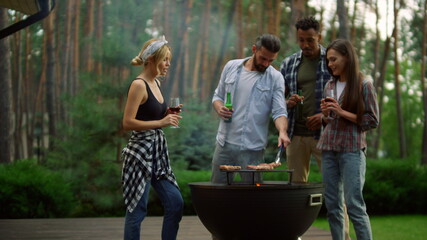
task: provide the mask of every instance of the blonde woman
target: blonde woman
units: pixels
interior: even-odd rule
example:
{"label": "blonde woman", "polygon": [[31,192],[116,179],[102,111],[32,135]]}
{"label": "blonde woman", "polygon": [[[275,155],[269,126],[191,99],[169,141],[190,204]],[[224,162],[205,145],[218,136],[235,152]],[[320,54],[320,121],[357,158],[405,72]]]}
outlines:
{"label": "blonde woman", "polygon": [[169,112],[160,87],[160,82],[156,77],[166,75],[170,65],[171,50],[164,37],[157,39],[153,39],[146,42],[138,55],[130,63],[137,66],[142,65],[143,69],[131,84],[129,91],[123,118],[123,129],[132,130],[132,134],[127,145],[122,152],[123,165],[122,174],[123,193],[126,209],[124,240],[131,240],[140,239],[141,224],[147,213],[147,204],[151,186],[155,189],[164,207],[164,215],[161,240],[175,240],[177,235],[180,221],[182,217],[183,201],[176,179],[170,165],[166,140],[162,128],[171,125],[177,126],[181,117],[177,114]]}

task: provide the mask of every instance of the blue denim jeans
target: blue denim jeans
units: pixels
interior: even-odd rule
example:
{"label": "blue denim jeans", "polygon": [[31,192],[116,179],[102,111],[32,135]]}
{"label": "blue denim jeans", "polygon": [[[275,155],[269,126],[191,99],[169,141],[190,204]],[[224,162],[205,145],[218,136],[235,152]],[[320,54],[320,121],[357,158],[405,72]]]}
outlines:
{"label": "blue denim jeans", "polygon": [[349,152],[345,152],[323,151],[322,156],[322,167],[323,181],[325,185],[325,204],[328,211],[327,215],[333,240],[344,240],[344,224],[343,201],[345,200],[349,217],[353,224],[355,231],[358,240],[372,240],[372,234],[370,222],[362,192],[365,180],[366,163],[366,159],[363,151]]}
{"label": "blue denim jeans", "polygon": [[[233,165],[240,166],[245,170],[247,165],[257,165],[264,162],[264,150],[260,150],[256,151],[252,150],[244,150],[239,146],[227,143],[222,147],[220,144],[216,143],[216,147],[213,155],[212,166],[212,171],[211,182],[216,183],[227,183],[227,173],[220,171],[219,166],[222,165]],[[261,175],[257,174],[253,175],[249,173],[240,173],[241,178],[242,182],[249,183],[254,179],[251,178],[255,177],[254,181],[258,182],[261,181]],[[235,174],[231,174],[231,178],[233,178]]]}
{"label": "blue denim jeans", "polygon": [[147,183],[144,193],[135,209],[131,213],[126,209],[124,236],[124,240],[139,240],[140,238],[141,223],[147,214],[147,206],[149,195],[150,185],[154,188],[164,208],[164,213],[161,237],[162,240],[174,240],[176,239],[179,227],[179,222],[181,221],[183,210],[183,200],[179,189],[172,183],[164,179],[157,180],[153,175],[151,183]]}

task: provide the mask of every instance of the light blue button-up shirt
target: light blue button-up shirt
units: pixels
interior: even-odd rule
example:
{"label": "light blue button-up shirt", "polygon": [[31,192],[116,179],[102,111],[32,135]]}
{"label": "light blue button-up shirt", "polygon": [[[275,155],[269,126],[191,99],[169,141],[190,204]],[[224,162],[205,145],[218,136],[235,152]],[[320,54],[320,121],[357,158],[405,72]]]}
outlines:
{"label": "light blue button-up shirt", "polygon": [[[281,73],[270,65],[255,83],[247,103],[244,108],[238,109],[234,109],[235,112],[240,111],[244,111],[242,122],[238,123],[243,127],[238,132],[239,136],[237,136],[237,131],[229,126],[232,125],[221,120],[219,126],[216,140],[223,147],[228,138],[240,139],[240,145],[242,149],[255,150],[261,150],[265,148],[267,144],[268,128],[270,116],[275,120],[282,116],[287,117],[287,112],[284,95],[284,79]],[[225,102],[227,92],[230,92],[232,101],[236,92],[236,87],[239,82],[243,65],[249,58],[244,59],[230,60],[225,66],[221,75],[220,81],[214,93],[212,102],[219,100]]]}

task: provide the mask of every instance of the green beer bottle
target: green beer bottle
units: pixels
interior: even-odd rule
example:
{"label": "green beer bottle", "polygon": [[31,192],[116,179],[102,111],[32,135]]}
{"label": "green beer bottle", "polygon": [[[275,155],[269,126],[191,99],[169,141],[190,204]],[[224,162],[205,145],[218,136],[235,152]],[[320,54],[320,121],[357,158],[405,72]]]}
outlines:
{"label": "green beer bottle", "polygon": [[[226,101],[224,106],[228,108],[231,113],[232,110],[231,94],[230,92],[227,92]],[[232,121],[232,117],[231,117],[227,120],[224,121],[228,123]]]}
{"label": "green beer bottle", "polygon": [[[304,105],[303,100],[297,103],[297,119],[300,121],[304,121],[305,119],[304,120],[303,109]],[[299,89],[298,92],[299,97],[302,97],[302,89]]]}

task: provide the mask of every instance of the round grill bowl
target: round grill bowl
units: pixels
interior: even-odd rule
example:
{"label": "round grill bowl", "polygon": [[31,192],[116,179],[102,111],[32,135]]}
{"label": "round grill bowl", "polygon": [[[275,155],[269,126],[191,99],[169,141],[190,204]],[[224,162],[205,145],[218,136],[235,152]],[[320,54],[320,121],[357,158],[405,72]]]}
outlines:
{"label": "round grill bowl", "polygon": [[295,240],[306,232],[316,218],[320,210],[322,203],[324,188],[322,183],[296,183],[288,184],[288,182],[276,181],[271,181],[256,185],[238,185],[216,184],[209,182],[198,182],[189,184],[194,208],[204,226],[216,237],[222,240],[255,240],[266,239]]}

